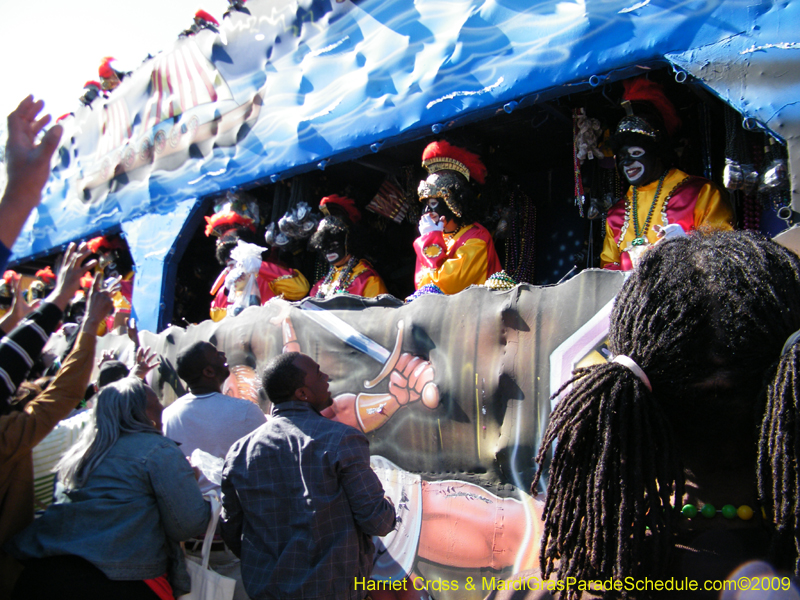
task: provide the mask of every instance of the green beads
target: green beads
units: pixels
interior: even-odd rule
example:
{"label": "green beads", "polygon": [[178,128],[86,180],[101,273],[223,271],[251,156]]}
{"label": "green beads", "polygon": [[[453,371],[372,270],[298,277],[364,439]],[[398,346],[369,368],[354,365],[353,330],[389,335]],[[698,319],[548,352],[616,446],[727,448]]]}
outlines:
{"label": "green beads", "polygon": [[716,511],[715,507],[711,504],[705,504],[700,511],[703,517],[708,518],[712,518],[716,515]]}
{"label": "green beads", "polygon": [[[711,504],[706,504],[699,510],[694,504],[688,503],[681,508],[681,515],[687,518],[693,518],[700,514],[704,517],[710,519],[717,515],[717,509]],[[719,512],[727,519],[733,519],[738,516],[741,520],[750,520],[753,516],[754,512],[752,508],[746,505],[742,505],[738,509],[734,506],[730,504],[725,504]]]}

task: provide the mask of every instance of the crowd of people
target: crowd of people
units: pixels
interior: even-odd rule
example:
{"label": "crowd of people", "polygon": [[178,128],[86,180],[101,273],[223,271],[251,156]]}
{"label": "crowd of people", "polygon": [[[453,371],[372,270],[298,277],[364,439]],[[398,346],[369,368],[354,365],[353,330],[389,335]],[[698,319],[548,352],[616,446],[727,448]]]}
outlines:
{"label": "crowd of people", "polygon": [[[329,417],[336,413],[326,375],[312,358],[287,347],[266,366],[259,380],[273,407],[269,416],[251,402],[222,394],[229,371],[225,355],[209,341],[196,342],[180,352],[176,371],[190,392],[164,409],[145,377],[158,361],[149,348],[138,348],[132,367],[102,356],[101,377],[90,385],[98,334],[126,325],[131,308],[133,262],[121,238],[101,237],[67,248],[57,269],[42,275],[42,295],[34,307],[22,299],[14,275],[3,279],[16,297],[0,325],[0,533],[0,598],[143,598],[174,600],[191,588],[185,561],[196,559],[213,512],[211,498],[221,498],[221,524],[211,543],[211,568],[236,580],[234,598],[363,598],[375,557],[374,537],[386,536],[399,526],[398,513],[371,464],[366,429]],[[721,581],[756,559],[761,573],[800,576],[800,442],[797,438],[800,310],[800,257],[757,234],[731,231],[732,210],[714,185],[673,168],[668,140],[675,123],[653,86],[636,82],[626,87],[627,113],[610,141],[630,189],[608,215],[603,266],[631,271],[615,301],[610,330],[611,362],[579,369],[560,392],[536,459],[547,487],[538,567],[516,577],[567,580],[671,578]],[[216,236],[221,272],[211,290],[211,318],[229,318],[272,299],[327,298],[344,293],[371,297],[386,293],[386,285],[359,248],[359,211],[350,197],[332,194],[319,200],[324,217],[315,223],[308,208],[296,207],[289,227],[303,229],[329,269],[314,285],[256,242],[253,207],[233,194],[208,219],[207,235]],[[478,189],[487,174],[479,155],[441,140],[427,145],[421,160],[429,175],[417,187],[421,207],[412,300],[424,293],[454,294],[492,279],[507,283],[489,231],[477,222]],[[43,105],[29,97],[9,116],[8,183],[0,204],[0,266],[5,267],[14,240],[42,194],[61,129],[38,117]],[[80,438],[58,461],[53,503],[34,521],[32,450],[60,421],[78,409],[90,412]],[[76,316],[63,351],[46,369],[38,362],[44,347],[67,314]],[[439,403],[432,386],[418,391],[425,405]],[[575,590],[564,590],[562,598],[590,597]]]}

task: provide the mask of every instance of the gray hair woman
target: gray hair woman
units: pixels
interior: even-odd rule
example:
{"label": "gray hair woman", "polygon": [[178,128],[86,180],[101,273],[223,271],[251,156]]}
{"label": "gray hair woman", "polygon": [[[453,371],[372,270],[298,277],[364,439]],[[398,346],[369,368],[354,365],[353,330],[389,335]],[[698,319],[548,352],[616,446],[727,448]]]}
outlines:
{"label": "gray hair woman", "polygon": [[209,505],[202,497],[191,467],[175,443],[161,435],[160,422],[161,406],[153,390],[136,377],[130,376],[106,386],[98,394],[90,421],[78,441],[57,465],[56,502],[36,521],[12,541],[11,551],[26,567],[11,597],[29,600],[58,597],[105,598],[174,598],[190,588],[179,542],[204,532],[209,518]]}

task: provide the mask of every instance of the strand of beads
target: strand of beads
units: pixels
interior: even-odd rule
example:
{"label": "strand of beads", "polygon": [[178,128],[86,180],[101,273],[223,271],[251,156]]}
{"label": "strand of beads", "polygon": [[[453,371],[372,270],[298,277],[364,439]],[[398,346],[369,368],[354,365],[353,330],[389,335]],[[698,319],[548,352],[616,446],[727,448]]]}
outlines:
{"label": "strand of beads", "polygon": [[646,218],[641,230],[638,229],[638,186],[633,186],[632,203],[632,214],[635,238],[630,244],[634,246],[647,244],[646,236],[654,210],[661,192],[662,187],[668,171],[666,169],[659,179],[655,194]]}
{"label": "strand of beads", "polygon": [[331,266],[329,271],[319,289],[317,293],[317,298],[326,298],[338,293],[345,293],[352,282],[351,274],[358,261],[355,257],[351,257],[335,284],[331,288],[331,282],[337,271],[336,267]]}
{"label": "strand of beads", "polygon": [[752,508],[746,505],[742,505],[737,508],[730,504],[724,505],[721,510],[717,510],[712,504],[704,504],[702,508],[698,510],[694,504],[688,503],[681,508],[681,513],[684,517],[693,518],[700,514],[706,518],[712,518],[718,514],[722,514],[727,519],[733,519],[737,517],[743,520],[750,520],[753,516],[754,512]]}
{"label": "strand of beads", "polygon": [[509,220],[509,231],[506,242],[505,270],[518,282],[533,283],[533,279],[535,264],[535,242],[536,208],[525,193],[518,186],[511,194],[510,205],[511,213],[514,217]]}

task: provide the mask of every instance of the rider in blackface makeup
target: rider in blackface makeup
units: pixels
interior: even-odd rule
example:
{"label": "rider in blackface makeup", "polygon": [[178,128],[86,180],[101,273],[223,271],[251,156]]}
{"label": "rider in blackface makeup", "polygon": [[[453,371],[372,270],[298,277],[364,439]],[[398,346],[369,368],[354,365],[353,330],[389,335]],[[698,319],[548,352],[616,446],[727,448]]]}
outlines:
{"label": "rider in blackface makeup", "polygon": [[419,199],[424,205],[422,217],[419,224],[420,237],[413,243],[417,258],[415,273],[415,286],[417,290],[428,284],[436,285],[444,294],[456,294],[472,284],[481,285],[493,274],[502,269],[491,235],[483,226],[476,222],[479,201],[470,181],[484,182],[487,170],[477,155],[439,140],[428,145],[423,153],[423,165],[431,175],[420,183],[418,190]]}
{"label": "rider in blackface makeup", "polygon": [[612,206],[608,213],[604,246],[601,256],[601,267],[614,270],[629,270],[633,268],[642,252],[666,235],[686,233],[703,225],[726,230],[732,229],[733,211],[729,203],[716,185],[706,179],[689,175],[672,166],[674,155],[670,141],[680,126],[680,120],[675,109],[658,84],[643,78],[626,81],[623,105],[628,113],[620,122],[610,142],[620,170],[630,185],[625,197]]}

